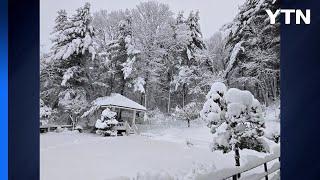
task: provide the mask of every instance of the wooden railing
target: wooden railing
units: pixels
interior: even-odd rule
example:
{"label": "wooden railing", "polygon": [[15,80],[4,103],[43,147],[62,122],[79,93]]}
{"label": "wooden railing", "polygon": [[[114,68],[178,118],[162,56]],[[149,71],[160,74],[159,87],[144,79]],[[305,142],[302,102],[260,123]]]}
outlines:
{"label": "wooden railing", "polygon": [[[269,179],[268,175],[274,173],[278,170],[280,170],[280,153],[275,153],[277,154],[270,155],[262,159],[258,159],[252,164],[248,164],[241,167],[230,168],[217,171],[206,174],[199,175],[196,179],[203,180],[213,180],[211,179],[218,180],[225,180],[229,179],[236,180],[258,180],[263,179],[267,180]],[[243,176],[243,172],[244,173],[252,170],[258,167],[263,165],[264,169],[264,172],[260,173],[256,173],[249,175]],[[268,163],[278,159],[279,161],[273,163],[272,167],[268,170]],[[242,174],[241,178],[238,177],[239,174]]]}
{"label": "wooden railing", "polygon": [[137,124],[132,124],[132,129],[134,130],[135,134],[139,134],[139,130],[137,126],[135,125]]}
{"label": "wooden railing", "polygon": [[131,131],[134,131],[127,121],[125,121],[124,124],[126,131],[127,135],[129,135]]}
{"label": "wooden railing", "polygon": [[[239,180],[256,180],[263,179],[267,180],[269,179],[268,175],[273,173],[280,169],[280,157],[275,157],[271,159],[269,159],[269,160],[255,165],[241,172],[242,173],[247,172],[258,167],[263,165],[264,169],[264,172],[262,173],[258,173],[246,176],[242,178],[239,178]],[[276,160],[277,159],[279,159],[279,162],[275,162],[269,170],[267,166],[269,162]],[[232,177],[232,180],[237,180],[239,172],[238,174],[233,174],[233,175],[226,178],[227,179]]]}
{"label": "wooden railing", "polygon": [[71,125],[41,125],[40,128],[40,132],[49,132],[55,130],[59,127],[61,128],[65,128],[72,129],[73,126]]}

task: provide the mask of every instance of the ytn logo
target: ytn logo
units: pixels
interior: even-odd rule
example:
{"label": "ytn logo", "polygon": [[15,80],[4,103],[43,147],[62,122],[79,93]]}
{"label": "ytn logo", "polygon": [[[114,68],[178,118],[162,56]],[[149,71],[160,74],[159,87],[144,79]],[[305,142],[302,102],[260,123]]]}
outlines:
{"label": "ytn logo", "polygon": [[295,14],[296,24],[301,24],[301,21],[302,19],[305,24],[310,24],[311,20],[311,14],[310,9],[307,9],[304,15],[303,11],[298,9],[297,10],[293,9],[279,9],[274,13],[269,9],[266,10],[266,11],[269,16],[270,20],[270,24],[275,24],[276,19],[279,14],[282,13],[285,15],[285,24],[291,24],[291,14]]}

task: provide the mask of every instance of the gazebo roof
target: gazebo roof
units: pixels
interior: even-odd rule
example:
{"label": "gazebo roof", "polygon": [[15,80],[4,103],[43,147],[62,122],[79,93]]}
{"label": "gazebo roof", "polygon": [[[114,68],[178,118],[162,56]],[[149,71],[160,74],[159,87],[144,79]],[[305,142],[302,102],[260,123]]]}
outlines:
{"label": "gazebo roof", "polygon": [[145,107],[130,99],[120,94],[116,93],[111,93],[111,95],[110,96],[100,97],[93,101],[93,104],[99,106],[107,106],[119,108],[125,109],[129,109],[141,111],[146,111],[146,109]]}

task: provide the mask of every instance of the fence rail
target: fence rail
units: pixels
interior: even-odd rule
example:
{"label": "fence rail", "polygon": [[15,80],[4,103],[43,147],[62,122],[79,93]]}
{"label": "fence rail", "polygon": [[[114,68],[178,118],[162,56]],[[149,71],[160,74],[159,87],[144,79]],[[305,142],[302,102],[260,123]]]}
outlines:
{"label": "fence rail", "polygon": [[[239,172],[225,178],[224,179],[232,178],[232,180],[258,180],[264,178],[267,180],[269,179],[268,175],[273,173],[280,169],[280,156],[274,156],[276,157],[268,158],[266,161],[255,164],[256,165],[248,166],[247,168],[243,169]],[[252,175],[241,178],[238,178],[238,175],[242,173],[247,172],[260,166],[264,165],[264,171],[263,173],[253,174]],[[269,170],[268,167],[268,163],[277,159],[278,159],[279,159],[279,162],[276,162]]]}
{"label": "fence rail", "polygon": [[68,128],[70,129],[74,126],[70,125],[41,125],[40,128],[40,132],[49,132],[57,129],[58,128]]}
{"label": "fence rail", "polygon": [[[274,153],[276,154],[269,155],[262,159],[258,158],[254,162],[256,163],[249,163],[241,167],[237,167],[219,170],[214,172],[211,172],[207,174],[203,174],[198,176],[197,179],[202,180],[213,180],[211,179],[218,180],[225,180],[229,179],[236,180],[259,180],[264,178],[265,180],[269,180],[268,174],[269,175],[275,172],[280,169],[280,153]],[[243,177],[239,177],[240,174],[250,171],[261,166],[265,167],[264,168],[264,172],[260,173],[257,173],[249,175]],[[279,162],[274,162],[274,164],[268,170],[268,164],[278,158]]]}

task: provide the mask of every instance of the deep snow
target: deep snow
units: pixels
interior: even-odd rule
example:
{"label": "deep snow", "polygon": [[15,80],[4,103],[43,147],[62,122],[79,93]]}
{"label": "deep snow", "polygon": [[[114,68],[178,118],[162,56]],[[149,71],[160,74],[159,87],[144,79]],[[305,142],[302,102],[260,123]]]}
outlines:
{"label": "deep snow", "polygon": [[[206,176],[206,174],[219,174],[228,172],[230,168],[234,168],[234,156],[233,152],[225,154],[219,151],[211,152],[210,145],[214,137],[204,121],[192,121],[190,129],[185,122],[172,119],[159,114],[152,122],[145,122],[145,125],[138,125],[140,131],[140,135],[135,135],[115,137],[102,137],[95,134],[84,133],[80,133],[68,131],[57,133],[53,132],[41,134],[40,139],[40,178],[43,180],[86,180],[90,179],[95,180],[125,180],[134,178],[137,180],[169,180],[174,178],[176,180],[191,180]],[[270,136],[274,133],[280,133],[279,116],[279,102],[269,107],[265,108],[266,134]],[[258,160],[271,154],[261,153],[251,150],[243,150],[240,152],[241,158],[241,166],[247,166]],[[242,175],[242,179],[248,177],[253,177],[263,172],[263,165],[251,171]],[[272,155],[274,150],[279,151],[279,145],[268,141],[271,146],[271,153]],[[270,168],[276,162],[268,164]]]}
{"label": "deep snow", "polygon": [[[209,147],[212,140],[212,135],[204,124],[198,124],[194,123],[191,128],[183,127],[174,127],[145,130],[139,135],[124,136],[118,137],[103,137],[93,134],[70,132],[55,133],[55,132],[41,134],[40,138],[41,144],[40,155],[41,161],[40,176],[42,180],[86,180],[90,179],[94,180],[129,179],[136,178],[140,180],[153,179],[195,179],[200,174],[204,174],[227,168],[234,167],[233,153],[224,154],[218,151],[212,152]],[[248,163],[247,159],[252,159],[252,157],[263,157],[267,154],[257,152],[250,150],[243,150],[241,153],[241,162],[243,165]],[[263,172],[263,167],[259,167],[253,172]]]}
{"label": "deep snow", "polygon": [[210,168],[214,162],[230,162],[228,158],[211,152],[207,149],[190,147],[183,143],[176,143],[172,142],[155,140],[144,136],[139,136],[135,135],[119,137],[101,137],[91,134],[81,134],[70,132],[65,132],[61,133],[49,133],[41,135],[41,172],[40,176],[42,180],[70,180],[74,179],[81,180],[86,180],[90,179],[97,180],[103,180],[122,176],[132,177],[136,177],[138,173],[149,172],[153,172],[157,173],[162,171],[178,177],[184,176],[194,168],[202,165]]}

